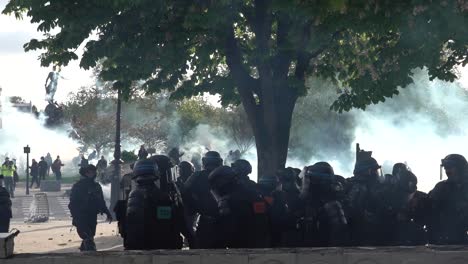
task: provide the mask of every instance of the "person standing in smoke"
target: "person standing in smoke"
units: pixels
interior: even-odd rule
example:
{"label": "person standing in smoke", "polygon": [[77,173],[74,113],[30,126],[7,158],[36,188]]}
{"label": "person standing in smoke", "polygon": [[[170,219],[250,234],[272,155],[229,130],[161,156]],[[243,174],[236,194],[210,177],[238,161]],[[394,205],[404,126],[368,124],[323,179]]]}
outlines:
{"label": "person standing in smoke", "polygon": [[462,155],[456,154],[450,154],[441,161],[441,170],[444,169],[447,176],[447,180],[442,181],[437,184],[432,191],[429,192],[428,197],[430,206],[428,214],[428,224],[427,226],[429,238],[429,243],[433,244],[446,245],[454,244],[459,245],[468,244],[468,237],[467,233],[468,229],[468,162]]}
{"label": "person standing in smoke", "polygon": [[77,228],[77,232],[81,239],[83,240],[80,247],[80,251],[96,251],[96,246],[94,242],[94,238],[97,224],[97,214],[106,214],[108,223],[112,223],[112,216],[106,205],[106,204],[101,186],[95,182],[96,174],[96,167],[93,165],[87,165],[89,166],[80,168],[80,173],[81,177],[79,181],[73,185],[71,190],[69,207],[72,219],[73,219],[72,224]]}
{"label": "person standing in smoke", "polygon": [[265,248],[270,247],[271,240],[269,234],[270,228],[269,224],[268,207],[262,196],[256,191],[247,188],[239,182],[236,174],[229,166],[220,166],[209,174],[209,183],[211,191],[216,199],[218,204],[219,216],[217,228],[217,234],[222,248]]}
{"label": "person standing in smoke", "polygon": [[81,160],[79,166],[81,168],[86,168],[89,164],[88,158],[87,160],[84,155],[82,155]]}
{"label": "person standing in smoke", "polygon": [[41,157],[39,163],[38,162],[39,175],[40,181],[45,180],[48,168],[49,168],[48,163],[46,162],[44,157]]}
{"label": "person standing in smoke", "polygon": [[211,193],[208,178],[209,174],[215,169],[223,165],[223,161],[218,152],[214,151],[208,151],[202,159],[203,169],[204,170],[196,172],[189,177],[185,183],[184,186],[188,198],[186,201],[187,208],[192,216],[191,219],[196,219],[196,215],[200,215],[196,231],[196,242],[197,248],[218,248],[223,245],[220,245],[217,240],[216,227],[216,221],[219,215],[217,202]]}
{"label": "person standing in smoke", "polygon": [[13,189],[15,192],[16,188],[16,185],[19,181],[19,177],[17,164],[16,159],[12,159],[12,165],[14,169],[13,176]]}
{"label": "person standing in smoke", "polygon": [[98,177],[100,182],[104,182],[105,180],[105,174],[108,164],[108,163],[104,156],[101,156],[101,158],[97,163],[97,169]]}
{"label": "person standing in smoke", "polygon": [[138,158],[141,159],[145,159],[147,158],[149,154],[147,150],[146,150],[144,145],[141,145],[141,146],[138,153]]}
{"label": "person standing in smoke", "polygon": [[133,170],[134,179],[137,184],[135,189],[130,192],[127,205],[125,225],[125,250],[132,250],[176,249],[182,249],[182,233],[189,241],[189,245],[191,245],[192,237],[185,225],[184,212],[183,206],[181,202],[174,199],[163,187],[164,184],[160,183],[161,189],[156,185],[156,181],[161,181],[160,177],[161,171],[155,161],[146,159],[137,161]]}
{"label": "person standing in smoke", "polygon": [[174,147],[169,151],[168,155],[174,165],[179,165],[180,161],[180,159],[185,153],[183,152],[181,153],[178,147]]}
{"label": "person standing in smoke", "polygon": [[97,158],[97,154],[96,150],[93,150],[91,154],[88,155],[88,161],[91,161]]}
{"label": "person standing in smoke", "polygon": [[46,158],[45,156],[45,160],[47,163],[47,176],[50,176],[50,173],[51,167],[53,163],[53,161],[50,153],[47,153]]}
{"label": "person standing in smoke", "polygon": [[10,158],[6,158],[5,161],[1,167],[0,174],[4,176],[5,187],[8,192],[9,193],[11,198],[14,198],[14,171],[15,171],[14,167],[13,162],[8,159]]}
{"label": "person standing in smoke", "polygon": [[61,162],[60,157],[61,156],[57,156],[56,160],[53,162],[51,167],[56,179],[56,181],[61,181],[62,177],[61,168],[65,165]]}
{"label": "person standing in smoke", "polygon": [[36,160],[34,159],[32,159],[32,163],[30,167],[29,166],[31,178],[30,188],[32,188],[34,183],[36,183],[36,188],[39,188],[40,186],[39,168],[39,166]]}
{"label": "person standing in smoke", "polygon": [[8,233],[9,231],[10,221],[12,217],[12,203],[11,201],[9,192],[3,186],[4,175],[0,175],[0,233]]}

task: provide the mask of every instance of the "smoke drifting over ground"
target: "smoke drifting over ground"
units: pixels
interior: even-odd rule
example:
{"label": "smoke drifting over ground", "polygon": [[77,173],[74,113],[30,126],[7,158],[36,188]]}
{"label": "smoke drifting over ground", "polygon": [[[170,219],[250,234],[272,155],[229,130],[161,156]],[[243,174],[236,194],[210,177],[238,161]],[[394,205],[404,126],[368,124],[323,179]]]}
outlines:
{"label": "smoke drifting over ground", "polygon": [[[49,129],[44,126],[45,120],[43,116],[38,119],[31,113],[20,112],[4,100],[1,114],[3,127],[0,130],[0,156],[8,155],[11,158],[15,158],[24,166],[27,155],[23,153],[23,147],[29,145],[31,149],[30,162],[33,158],[39,161],[40,157],[45,155],[49,152],[54,160],[58,154],[64,162],[71,160],[77,153],[77,143],[67,136],[67,127],[63,127],[55,129]],[[24,176],[23,170],[19,176]],[[71,169],[66,166],[63,170]]]}
{"label": "smoke drifting over ground", "polygon": [[[373,151],[373,155],[381,164],[390,165],[383,168],[384,173],[390,173],[392,165],[397,162],[407,162],[419,179],[418,189],[429,191],[439,180],[439,165],[442,158],[451,153],[459,153],[466,156],[468,147],[468,123],[465,118],[468,113],[468,98],[467,87],[463,87],[460,83],[449,83],[438,80],[430,81],[426,70],[416,70],[414,74],[414,83],[404,89],[400,89],[400,95],[379,104],[371,106],[365,111],[353,110],[340,119],[333,119],[329,122],[339,122],[331,124],[324,120],[311,124],[314,128],[309,130],[309,135],[305,129],[301,134],[304,139],[308,139],[309,144],[305,145],[303,149],[313,146],[312,158],[308,160],[299,155],[290,157],[289,164],[295,166],[301,166],[323,160],[331,161],[335,168],[335,172],[346,177],[352,176],[355,158],[354,153],[356,143],[360,143],[362,148]],[[335,143],[329,140],[330,134],[337,134],[337,139]],[[335,131],[330,126],[339,124]]]}

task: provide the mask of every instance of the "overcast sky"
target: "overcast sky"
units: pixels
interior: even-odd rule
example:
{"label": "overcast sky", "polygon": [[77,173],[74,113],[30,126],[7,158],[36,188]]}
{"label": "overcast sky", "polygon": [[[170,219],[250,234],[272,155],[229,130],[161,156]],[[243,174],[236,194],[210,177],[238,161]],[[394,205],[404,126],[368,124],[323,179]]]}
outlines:
{"label": "overcast sky", "polygon": [[[43,107],[46,105],[45,98],[45,80],[51,67],[47,68],[41,67],[38,58],[41,52],[24,52],[23,45],[32,38],[41,38],[41,34],[36,31],[37,24],[31,24],[28,17],[25,16],[23,20],[18,20],[13,16],[7,16],[0,13],[0,85],[3,89],[2,96],[11,96],[15,95],[20,96],[32,101],[36,105]],[[79,68],[78,61],[73,61],[69,66],[62,68],[62,74],[67,80],[59,79],[58,88],[55,99],[60,102],[65,100],[69,92],[76,91],[79,87],[91,84],[90,72]],[[0,10],[1,12],[9,0],[0,0]]]}

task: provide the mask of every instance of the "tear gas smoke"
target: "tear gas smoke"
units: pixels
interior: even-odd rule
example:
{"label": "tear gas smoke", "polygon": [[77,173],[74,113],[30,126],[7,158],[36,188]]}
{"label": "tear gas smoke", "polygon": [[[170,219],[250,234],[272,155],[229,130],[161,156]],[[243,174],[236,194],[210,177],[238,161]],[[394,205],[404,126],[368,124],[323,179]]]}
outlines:
{"label": "tear gas smoke", "polygon": [[[77,153],[78,144],[68,136],[67,129],[69,129],[67,126],[51,129],[45,127],[45,118],[42,114],[38,120],[32,113],[20,112],[9,103],[4,100],[1,114],[2,118],[2,127],[0,130],[0,155],[18,159],[20,161],[25,161],[26,156],[23,152],[23,147],[29,145],[31,149],[30,158],[30,163],[33,158],[39,161],[41,156],[45,156],[49,152],[54,160],[58,154],[65,164],[64,171],[71,169],[76,169],[66,165]],[[20,174],[22,178],[24,175],[24,169]]]}
{"label": "tear gas smoke", "polygon": [[391,166],[398,162],[406,162],[419,179],[418,189],[425,191],[430,191],[439,180],[439,167],[441,159],[451,153],[457,153],[467,156],[468,142],[468,123],[464,119],[468,112],[468,98],[467,85],[460,82],[449,83],[439,80],[429,81],[427,70],[415,70],[413,76],[414,82],[404,89],[400,89],[400,94],[380,104],[369,106],[366,111],[356,110],[349,111],[347,122],[341,122],[337,129],[341,131],[335,144],[331,141],[321,139],[329,137],[329,123],[310,121],[316,129],[301,131],[301,137],[306,139],[310,142],[304,146],[313,145],[314,152],[310,152],[311,159],[291,155],[287,165],[299,167],[312,164],[321,160],[329,161],[334,167],[336,173],[348,177],[352,176],[355,159],[354,152],[356,143],[360,143],[362,148],[373,151],[373,155],[381,164],[385,164],[383,173],[391,173]]}

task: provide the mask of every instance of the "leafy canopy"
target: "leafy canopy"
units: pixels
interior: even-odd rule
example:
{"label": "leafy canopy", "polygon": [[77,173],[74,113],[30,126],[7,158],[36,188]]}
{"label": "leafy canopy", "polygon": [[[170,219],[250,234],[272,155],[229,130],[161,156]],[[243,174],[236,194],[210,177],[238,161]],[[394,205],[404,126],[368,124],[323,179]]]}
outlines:
{"label": "leafy canopy", "polygon": [[[430,77],[453,81],[456,77],[455,66],[467,64],[468,25],[467,20],[468,2],[464,0],[433,1],[427,0],[397,0],[393,1],[375,0],[334,0],[328,1],[306,0],[198,0],[191,1],[173,0],[85,0],[79,1],[57,0],[11,0],[3,12],[13,13],[19,18],[25,13],[34,22],[39,23],[38,30],[44,32],[44,39],[34,39],[25,45],[25,50],[45,49],[40,58],[43,66],[52,64],[67,65],[70,60],[79,59],[75,52],[82,43],[87,42],[80,64],[85,70],[95,66],[97,62],[104,59],[101,77],[123,87],[129,87],[133,81],[144,80],[143,87],[147,92],[158,92],[163,89],[176,90],[172,97],[187,97],[205,92],[220,93],[223,104],[238,103],[239,74],[231,68],[233,58],[253,81],[262,79],[262,65],[270,65],[271,76],[286,75],[283,89],[295,89],[299,95],[305,94],[304,74],[330,79],[342,88],[340,95],[333,105],[336,110],[348,110],[352,107],[364,108],[368,104],[382,101],[398,93],[397,87],[411,83],[410,70],[419,67],[427,67]],[[253,95],[257,104],[261,104],[265,94],[250,82],[248,88]],[[233,55],[228,41],[233,33],[239,47]],[[98,39],[88,39],[94,33]]]}

